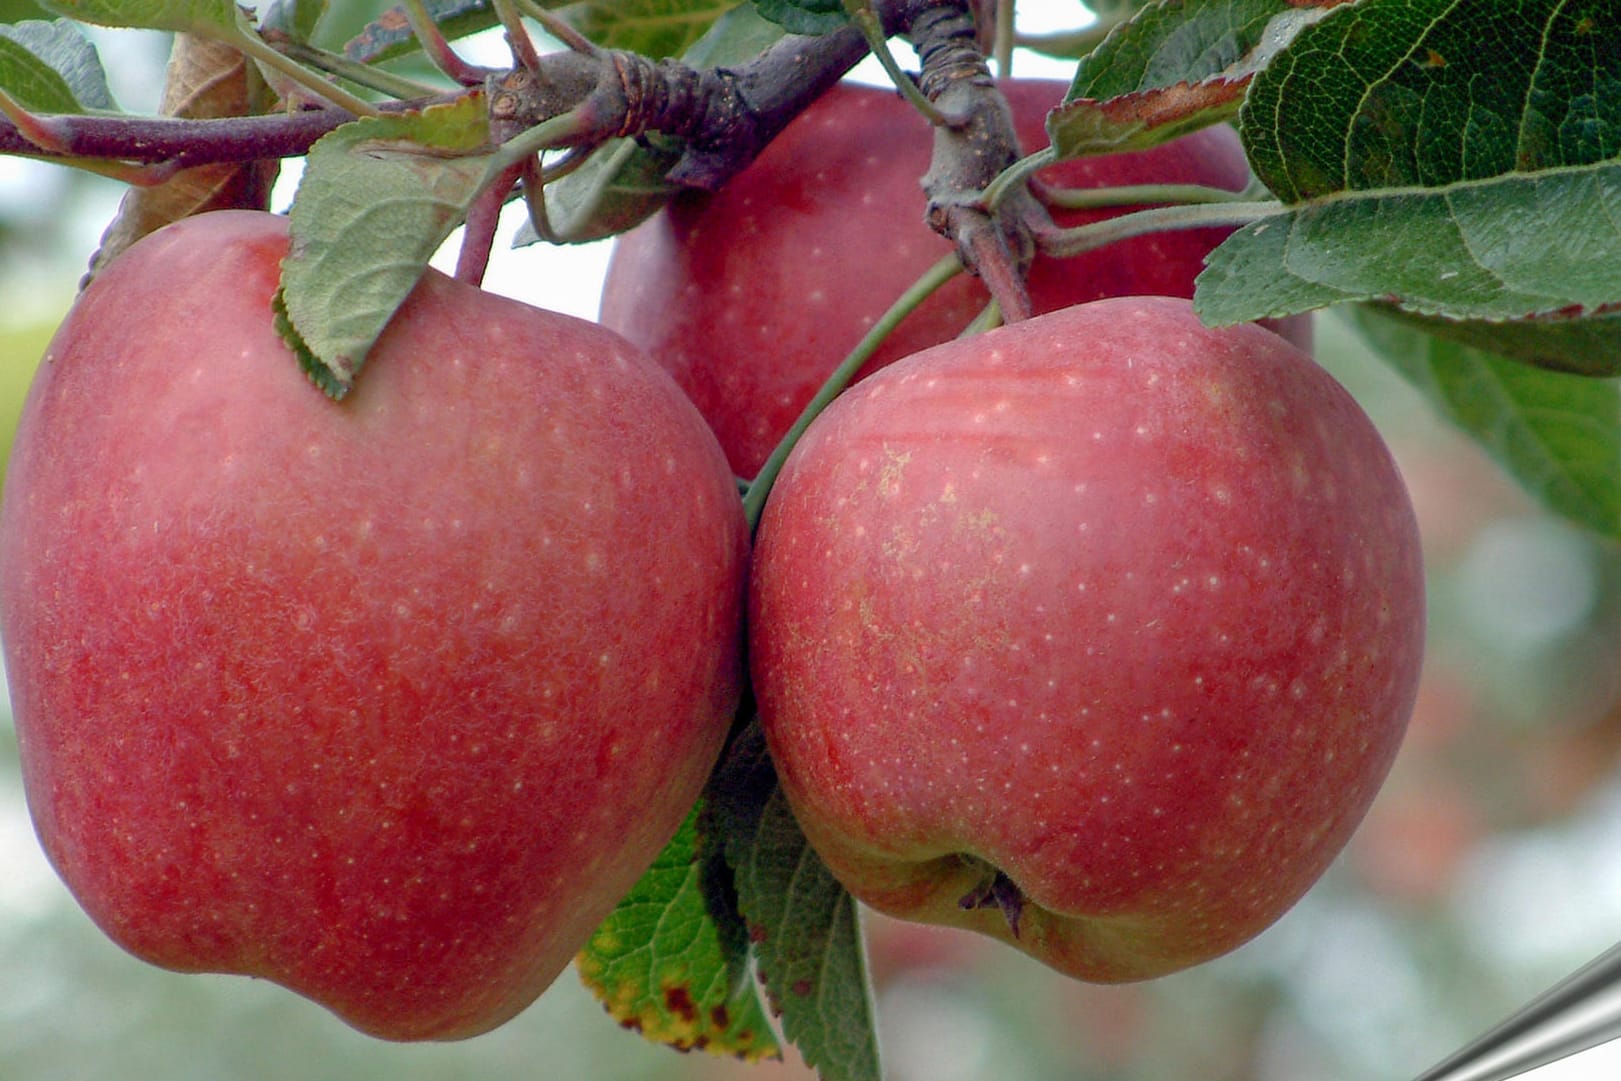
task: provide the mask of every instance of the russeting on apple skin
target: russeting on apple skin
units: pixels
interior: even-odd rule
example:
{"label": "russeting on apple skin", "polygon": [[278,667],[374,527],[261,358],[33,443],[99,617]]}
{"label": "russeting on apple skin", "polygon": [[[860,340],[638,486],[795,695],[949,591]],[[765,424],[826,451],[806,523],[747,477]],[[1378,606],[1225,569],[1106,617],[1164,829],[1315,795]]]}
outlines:
{"label": "russeting on apple skin", "polygon": [[980,930],[1080,979],[1118,982],[1167,974],[1232,950],[1273,922],[1315,882],[1350,836],[1392,764],[1412,708],[1424,649],[1424,579],[1414,513],[1390,452],[1354,399],[1300,351],[1258,326],[1206,329],[1183,299],[1130,297],[1093,302],[925,351],[868,377],[822,413],[790,457],[764,512],[751,581],[750,660],[767,739],[792,809],[830,870],[863,902],[895,916]]}
{"label": "russeting on apple skin", "polygon": [[164,968],[264,976],[319,1002],[367,1033],[404,1040],[470,1037],[512,1017],[549,984],[672,834],[710,771],[738,698],[745,531],[733,479],[706,425],[672,382],[634,347],[598,327],[481,292],[430,271],[377,343],[354,391],[339,404],[314,389],[272,327],[271,300],[289,237],[282,218],[234,210],[191,218],[140,241],[90,285],[55,338],[27,403],[0,510],[0,613],[28,802],[46,853],[87,912],[123,948]]}

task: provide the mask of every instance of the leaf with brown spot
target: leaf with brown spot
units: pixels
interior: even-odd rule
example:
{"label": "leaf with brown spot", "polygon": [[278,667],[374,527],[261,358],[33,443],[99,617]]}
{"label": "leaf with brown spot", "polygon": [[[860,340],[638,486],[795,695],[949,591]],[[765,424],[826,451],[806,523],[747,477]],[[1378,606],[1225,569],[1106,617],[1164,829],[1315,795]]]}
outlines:
{"label": "leaf with brown spot", "polygon": [[732,1055],[751,1061],[782,1056],[748,967],[748,940],[736,917],[729,890],[714,877],[726,871],[717,853],[707,853],[698,829],[699,813],[695,808],[675,838],[592,937],[575,962],[584,983],[622,1026],[639,1032],[646,1039],[682,1050],[703,1050],[716,1055]]}

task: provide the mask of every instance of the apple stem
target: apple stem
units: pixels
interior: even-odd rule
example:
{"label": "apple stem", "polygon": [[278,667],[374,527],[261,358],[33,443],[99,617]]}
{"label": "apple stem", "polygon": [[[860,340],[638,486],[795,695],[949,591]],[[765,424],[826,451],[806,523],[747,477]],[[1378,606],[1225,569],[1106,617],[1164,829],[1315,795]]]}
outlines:
{"label": "apple stem", "polygon": [[1032,304],[1023,278],[1002,234],[988,227],[976,227],[979,223],[971,223],[964,231],[972,267],[999,306],[1002,320],[1007,323],[1019,322],[1032,317]]}
{"label": "apple stem", "polygon": [[845,11],[865,36],[870,51],[902,96],[933,126],[958,126],[961,121],[942,112],[919,88],[916,82],[903,70],[888,45],[887,37],[872,0],[844,0]]}
{"label": "apple stem", "polygon": [[1069,229],[1047,228],[1037,230],[1036,240],[1043,253],[1059,258],[1066,258],[1134,236],[1164,231],[1217,226],[1239,227],[1257,222],[1284,212],[1285,208],[1279,201],[1265,200],[1178,205],[1150,208]]}
{"label": "apple stem", "polygon": [[1055,187],[1035,182],[1037,198],[1045,205],[1065,209],[1101,209],[1129,206],[1253,203],[1259,200],[1250,192],[1193,184],[1157,184],[1127,185],[1089,189]]}
{"label": "apple stem", "polygon": [[265,41],[242,8],[236,8],[234,21],[218,37],[263,66],[281,75],[318,98],[359,117],[375,116],[380,111],[376,105],[351,93],[307,67],[282,54]]}
{"label": "apple stem", "polygon": [[1011,78],[1016,40],[1015,13],[1016,7],[1014,0],[996,0],[995,9],[992,54],[998,77],[1004,80]]}
{"label": "apple stem", "polygon": [[526,171],[524,161],[508,166],[498,174],[494,181],[480,191],[469,205],[466,217],[463,242],[459,250],[454,276],[457,280],[476,287],[481,285],[493,247],[502,208],[520,178]]}
{"label": "apple stem", "polygon": [[940,260],[913,283],[874,324],[824,383],[774,449],[754,479],[747,484],[743,498],[745,513],[751,532],[757,525],[771,488],[790,452],[811,423],[851,381],[902,320],[938,289],[963,269],[960,261],[953,253]]}
{"label": "apple stem", "polygon": [[428,60],[441,72],[459,84],[465,86],[482,85],[495,70],[466,62],[453,48],[428,10],[424,0],[404,0],[404,11],[412,31],[421,45]]}
{"label": "apple stem", "polygon": [[264,36],[273,47],[293,61],[397,99],[431,99],[440,94],[443,88],[422,83],[374,66],[358,62],[307,43],[283,37],[272,32],[266,32]]}

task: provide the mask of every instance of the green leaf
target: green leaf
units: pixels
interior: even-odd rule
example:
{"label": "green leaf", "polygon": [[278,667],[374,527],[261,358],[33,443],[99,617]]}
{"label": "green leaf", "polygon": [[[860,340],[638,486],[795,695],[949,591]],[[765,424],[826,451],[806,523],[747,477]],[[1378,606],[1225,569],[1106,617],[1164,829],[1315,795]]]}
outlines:
{"label": "green leaf", "polygon": [[755,0],[755,5],[760,15],[786,29],[789,33],[807,35],[822,35],[841,28],[850,22],[842,0]]}
{"label": "green leaf", "polygon": [[0,23],[15,23],[29,20],[42,19],[46,13],[36,0],[0,0]]}
{"label": "green leaf", "polygon": [[1554,356],[1563,349],[1589,350],[1612,334],[1608,327],[1580,328],[1579,316],[1608,316],[1621,300],[1621,21],[1596,15],[1592,4],[1524,0],[1487,7],[1448,0],[1359,0],[1302,29],[1255,78],[1239,119],[1258,176],[1289,206],[1286,212],[1236,231],[1211,257],[1195,298],[1202,316],[1213,322],[1232,322],[1352,301],[1386,301],[1415,316],[1438,320],[1436,329],[1462,341],[1494,340],[1496,348],[1549,366],[1604,371],[1589,358]]}
{"label": "green leaf", "polygon": [[1439,339],[1376,308],[1362,307],[1353,310],[1354,324],[1387,362],[1425,395],[1439,413],[1463,429],[1530,492],[1554,512],[1605,536],[1621,539],[1621,383],[1542,370],[1455,342]]}
{"label": "green leaf", "polygon": [[1145,148],[1236,115],[1249,80],[1293,35],[1325,14],[1321,9],[1285,0],[1163,0],[1144,9],[1112,31],[1079,65],[1065,103],[1048,117],[1048,134],[1060,157]]}
{"label": "green leaf", "polygon": [[1504,175],[1435,189],[1390,190],[1319,200],[1244,227],[1213,252],[1198,282],[1197,307],[1207,321],[1222,323],[1295,313],[1346,301],[1389,300],[1414,313],[1463,320],[1503,321],[1598,311],[1621,300],[1621,163]]}
{"label": "green leaf", "polygon": [[236,6],[229,0],[43,0],[41,5],[56,13],[79,21],[103,26],[203,33],[213,36],[235,36],[237,23]]}
{"label": "green leaf", "polygon": [[433,253],[463,220],[474,197],[490,180],[487,120],[483,94],[468,94],[454,102],[414,113],[362,119],[341,126],[318,141],[310,151],[291,211],[292,248],[283,266],[280,298],[290,322],[315,364],[310,376],[330,395],[340,398],[354,383],[370,347],[420,277]]}
{"label": "green leaf", "polygon": [[61,19],[52,21],[36,20],[0,25],[0,88],[21,106],[33,112],[62,114],[81,113],[89,110],[112,111],[117,110],[108,87],[106,75],[94,46],[72,22]]}
{"label": "green leaf", "polygon": [[751,3],[733,7],[711,23],[704,33],[682,55],[683,62],[697,68],[715,68],[740,65],[762,53],[786,36],[787,32],[781,25],[764,18]]}
{"label": "green leaf", "polygon": [[751,1061],[780,1057],[781,1051],[750,972],[747,934],[737,915],[726,868],[717,846],[703,843],[698,827],[700,812],[696,807],[671,843],[596,932],[576,960],[578,974],[615,1020],[650,1040],[684,1050],[698,1048]]}
{"label": "green leaf", "polygon": [[1389,316],[1433,335],[1550,370],[1596,377],[1621,377],[1621,313],[1579,318],[1550,318],[1498,323],[1462,321],[1420,316],[1386,305],[1380,308]]}
{"label": "green leaf", "polygon": [[825,1081],[881,1081],[881,1070],[856,902],[828,872],[804,837],[777,783],[757,722],[744,730],[713,783],[715,811],[733,873],[739,904],[755,949],[758,972],[781,1016],[783,1032]]}
{"label": "green leaf", "polygon": [[1608,6],[1552,0],[1517,0],[1486,5],[1447,0],[1363,0],[1335,9],[1301,33],[1257,76],[1241,113],[1243,133],[1259,178],[1285,202],[1294,203],[1342,192],[1436,188],[1520,173],[1596,164],[1621,157],[1621,22]]}

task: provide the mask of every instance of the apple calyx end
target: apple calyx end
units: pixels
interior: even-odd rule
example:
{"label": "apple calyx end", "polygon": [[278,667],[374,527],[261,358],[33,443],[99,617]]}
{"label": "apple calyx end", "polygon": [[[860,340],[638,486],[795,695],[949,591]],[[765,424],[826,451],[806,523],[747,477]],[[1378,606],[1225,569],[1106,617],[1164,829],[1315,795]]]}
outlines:
{"label": "apple calyx end", "polygon": [[1020,924],[1026,899],[1018,885],[1003,871],[994,870],[980,884],[959,899],[958,906],[966,911],[995,907],[999,909],[1007,923],[1012,937],[1016,940],[1020,938]]}

